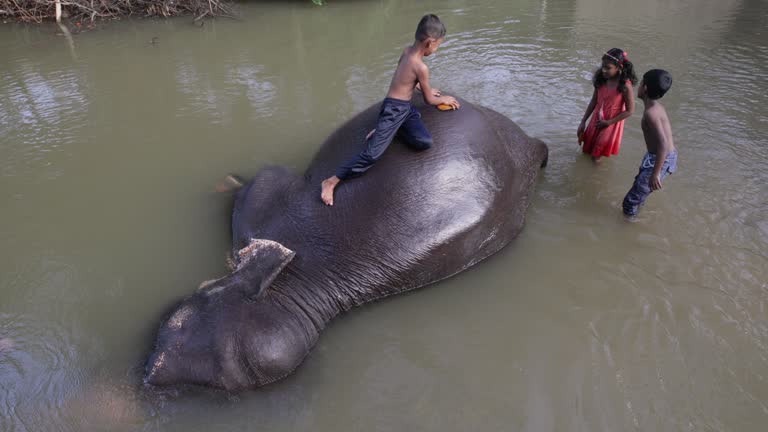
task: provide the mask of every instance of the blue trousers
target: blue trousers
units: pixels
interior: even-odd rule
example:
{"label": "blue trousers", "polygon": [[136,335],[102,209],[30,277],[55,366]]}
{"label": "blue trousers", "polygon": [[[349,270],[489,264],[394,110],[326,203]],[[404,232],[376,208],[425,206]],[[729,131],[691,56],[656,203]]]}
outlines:
{"label": "blue trousers", "polygon": [[[636,216],[640,208],[652,192],[650,182],[656,162],[656,154],[646,153],[632,187],[623,200],[623,211],[626,216]],[[677,168],[677,151],[673,151],[667,155],[666,160],[664,161],[660,176],[662,181],[669,175],[675,172]]]}
{"label": "blue trousers", "polygon": [[407,145],[416,150],[425,150],[431,147],[433,141],[422,120],[419,112],[410,102],[391,98],[385,98],[382,104],[377,123],[376,129],[372,136],[368,139],[366,149],[336,170],[336,175],[339,179],[344,180],[361,174],[368,170],[382,155],[397,134]]}

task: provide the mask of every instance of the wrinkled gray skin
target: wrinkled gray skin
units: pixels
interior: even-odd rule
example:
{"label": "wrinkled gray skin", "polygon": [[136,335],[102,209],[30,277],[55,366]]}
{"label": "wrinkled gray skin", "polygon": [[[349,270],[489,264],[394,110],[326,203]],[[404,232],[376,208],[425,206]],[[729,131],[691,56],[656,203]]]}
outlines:
{"label": "wrinkled gray skin", "polygon": [[[233,249],[239,267],[232,273],[205,285],[181,303],[160,327],[154,351],[147,362],[145,382],[155,385],[201,385],[235,391],[262,386],[284,378],[300,365],[315,344],[323,328],[337,315],[356,306],[430,284],[462,271],[501,249],[521,232],[533,185],[540,168],[546,164],[548,153],[545,143],[527,136],[515,123],[497,112],[463,101],[459,111],[442,112],[415,101],[434,140],[433,148],[417,153],[395,139],[380,161],[363,176],[341,183],[335,194],[335,206],[327,207],[320,200],[320,181],[332,175],[337,166],[364,148],[364,137],[376,122],[379,105],[372,106],[335,131],[320,149],[303,177],[279,167],[264,168],[236,193],[232,219]],[[237,252],[250,245],[242,259]]]}

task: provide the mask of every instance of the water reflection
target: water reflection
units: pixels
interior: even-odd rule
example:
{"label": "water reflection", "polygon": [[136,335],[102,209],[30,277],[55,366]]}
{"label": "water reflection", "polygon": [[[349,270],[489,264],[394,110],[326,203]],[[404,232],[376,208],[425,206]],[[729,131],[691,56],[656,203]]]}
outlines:
{"label": "water reflection", "polygon": [[61,416],[61,408],[71,393],[78,388],[83,378],[82,373],[78,366],[80,353],[69,331],[54,323],[42,321],[36,317],[7,314],[0,314],[0,374],[2,381],[0,388],[0,429],[5,430],[33,430],[50,429],[65,430],[65,425]]}
{"label": "water reflection", "polygon": [[[20,61],[14,71],[4,71],[0,77],[0,94],[4,95],[0,104],[0,135],[10,139],[5,140],[3,155],[0,165],[0,175],[5,176],[33,174],[35,169],[50,167],[55,161],[58,154],[77,144],[89,110],[89,100],[85,93],[83,83],[86,79],[79,71],[68,68],[61,71],[41,73],[45,68],[36,63]],[[46,168],[47,178],[54,178],[61,173],[55,168]]]}
{"label": "water reflection", "polygon": [[240,95],[245,93],[254,111],[253,119],[268,116],[272,113],[270,107],[276,95],[276,88],[271,82],[267,81],[262,77],[263,67],[250,67],[243,65],[237,65],[231,68],[229,72],[230,76],[227,80],[232,85],[228,90],[232,96]]}
{"label": "water reflection", "polygon": [[246,49],[242,50],[227,49],[220,64],[212,64],[208,62],[198,62],[188,58],[178,58],[176,67],[175,80],[179,93],[185,95],[186,103],[181,103],[177,112],[177,117],[214,117],[216,123],[231,123],[232,119],[243,117],[250,121],[271,116],[276,111],[275,101],[281,91],[288,91],[284,83],[277,82],[278,78],[263,65],[253,62],[258,60],[258,54]]}

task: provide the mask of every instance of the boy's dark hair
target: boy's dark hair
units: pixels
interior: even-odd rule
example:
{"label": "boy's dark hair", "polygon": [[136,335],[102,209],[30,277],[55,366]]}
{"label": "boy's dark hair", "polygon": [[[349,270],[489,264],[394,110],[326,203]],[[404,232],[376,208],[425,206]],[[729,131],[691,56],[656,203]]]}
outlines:
{"label": "boy's dark hair", "polygon": [[643,75],[643,80],[647,90],[647,94],[650,99],[654,100],[662,98],[667,91],[671,88],[672,82],[672,77],[670,73],[661,69],[651,69]]}
{"label": "boy's dark hair", "polygon": [[[637,77],[634,71],[634,67],[632,63],[628,58],[626,52],[618,48],[612,48],[602,56],[602,61],[607,61],[617,66],[620,71],[618,81],[617,91],[623,91],[625,87],[625,83],[628,79],[633,85],[637,84]],[[602,73],[602,68],[597,68],[593,77],[593,84],[596,89],[605,84],[607,80],[605,78]]]}
{"label": "boy's dark hair", "polygon": [[439,17],[433,14],[429,14],[422,17],[417,27],[415,35],[415,39],[419,41],[423,41],[429,38],[439,39],[444,37],[446,33],[446,28],[440,20]]}

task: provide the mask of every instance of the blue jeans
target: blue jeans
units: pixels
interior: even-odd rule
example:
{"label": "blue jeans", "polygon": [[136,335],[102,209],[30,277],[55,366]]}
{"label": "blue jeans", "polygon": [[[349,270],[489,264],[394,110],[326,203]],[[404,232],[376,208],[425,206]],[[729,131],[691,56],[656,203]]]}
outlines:
{"label": "blue jeans", "polygon": [[425,150],[431,147],[433,141],[422,120],[419,111],[408,101],[390,98],[385,98],[382,104],[374,134],[368,139],[366,149],[336,170],[336,175],[339,179],[344,180],[361,174],[368,170],[382,155],[397,134],[407,145],[416,150]]}
{"label": "blue jeans", "polygon": [[[623,211],[626,216],[636,216],[640,208],[644,203],[652,191],[650,184],[650,180],[653,174],[656,161],[656,154],[646,153],[632,187],[625,197],[623,203]],[[663,164],[660,176],[662,181],[669,175],[675,172],[677,168],[677,151],[675,150],[667,155],[666,159]]]}

